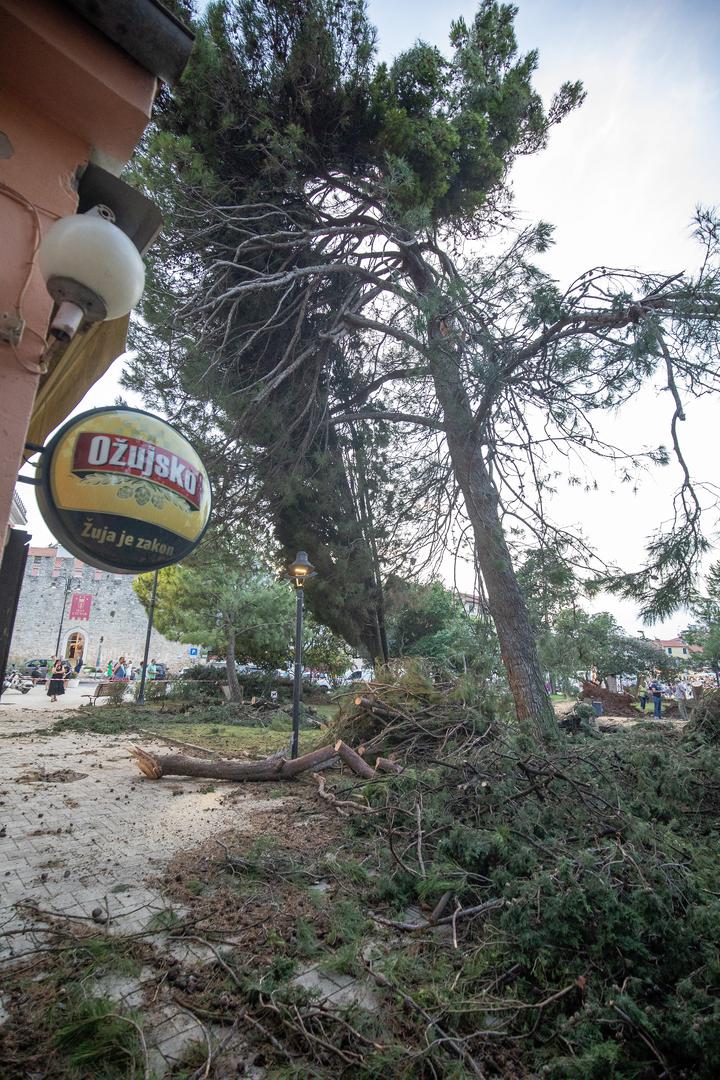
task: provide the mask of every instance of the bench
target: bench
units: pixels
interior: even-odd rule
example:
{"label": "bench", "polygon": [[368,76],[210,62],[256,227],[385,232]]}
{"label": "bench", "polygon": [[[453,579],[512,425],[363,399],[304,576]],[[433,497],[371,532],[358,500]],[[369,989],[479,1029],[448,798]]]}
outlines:
{"label": "bench", "polygon": [[97,684],[92,693],[81,694],[81,696],[88,699],[88,705],[95,705],[98,698],[104,697],[111,698],[117,697],[121,701],[121,696],[118,687],[122,687],[124,692],[127,688],[128,684],[126,680],[116,680],[114,681],[102,681]]}

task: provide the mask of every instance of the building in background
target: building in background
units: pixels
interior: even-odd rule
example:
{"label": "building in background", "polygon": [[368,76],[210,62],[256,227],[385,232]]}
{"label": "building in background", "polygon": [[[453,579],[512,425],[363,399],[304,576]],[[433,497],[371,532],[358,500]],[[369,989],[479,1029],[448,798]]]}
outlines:
{"label": "building in background", "polygon": [[458,596],[467,614],[473,616],[480,616],[486,612],[486,606],[483,602],[482,598],[478,595],[458,592]]}
{"label": "building in background", "polygon": [[[102,668],[110,659],[117,660],[121,654],[138,665],[143,655],[148,616],[132,587],[133,577],[105,572],[86,565],[58,547],[29,547],[10,650],[10,662],[17,664],[36,658],[48,658],[57,654],[70,660],[75,665],[81,657],[83,665]],[[150,656],[166,664],[172,673],[193,662],[192,645],[170,641],[153,629]]]}
{"label": "building in background", "polygon": [[694,655],[698,655],[703,653],[702,647],[695,645],[691,645],[678,637],[666,640],[658,639],[653,639],[652,644],[669,656],[688,659]]}

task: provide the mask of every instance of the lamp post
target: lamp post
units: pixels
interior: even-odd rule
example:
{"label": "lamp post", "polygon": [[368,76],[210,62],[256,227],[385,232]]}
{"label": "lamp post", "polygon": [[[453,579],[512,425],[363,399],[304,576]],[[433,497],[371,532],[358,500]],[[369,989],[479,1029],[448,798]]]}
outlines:
{"label": "lamp post", "polygon": [[66,576],[65,579],[64,595],[60,623],[57,638],[55,652],[55,657],[59,656],[60,645],[62,634],[63,626],[68,594],[71,590],[73,582],[71,576]]}
{"label": "lamp post", "polygon": [[158,580],[158,570],[155,570],[153,578],[153,584],[149,611],[141,679],[137,699],[137,703],[141,705],[144,704],[145,698],[144,696],[151,636],[153,626],[155,605]]}
{"label": "lamp post", "polygon": [[289,575],[293,582],[296,593],[295,661],[294,668],[292,722],[291,758],[295,759],[298,755],[300,712],[300,708],[302,693],[302,637],[305,581],[315,575],[314,568],[308,559],[307,552],[299,550],[295,560],[288,569]]}

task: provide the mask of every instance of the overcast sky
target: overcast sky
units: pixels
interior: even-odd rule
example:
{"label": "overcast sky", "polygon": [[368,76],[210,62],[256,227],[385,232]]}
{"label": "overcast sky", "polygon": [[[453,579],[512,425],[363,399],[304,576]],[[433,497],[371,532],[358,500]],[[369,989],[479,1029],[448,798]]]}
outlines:
{"label": "overcast sky", "polygon": [[[517,208],[526,221],[545,220],[554,224],[556,244],[544,259],[544,266],[564,285],[593,265],[636,266],[669,274],[697,266],[698,255],[687,227],[695,204],[716,205],[720,200],[720,2],[684,0],[521,0],[516,25],[521,50],[538,49],[540,55],[535,84],[547,101],[562,81],[581,79],[587,88],[587,102],[554,132],[546,152],[520,162],[513,175]],[[564,524],[580,524],[604,558],[634,569],[640,564],[645,540],[668,514],[672,495],[680,480],[674,465],[647,475],[635,492],[595,468],[602,490],[590,495],[557,495],[552,510]],[[477,4],[461,0],[442,6],[434,0],[370,0],[368,13],[379,29],[380,57],[388,60],[419,38],[446,50],[449,21],[460,14],[471,19]],[[607,437],[634,449],[668,443],[669,396],[649,387],[641,400],[607,422]],[[720,405],[715,399],[687,405],[687,422],[681,432],[691,466],[701,479],[715,479]],[[78,411],[113,402],[118,393],[119,362],[90,392]],[[594,607],[612,610],[629,631],[640,627],[633,606],[605,597]],[[46,543],[50,535],[37,511],[29,486],[19,491],[29,509],[34,543]],[[653,629],[663,635],[683,628],[683,614]],[[470,572],[459,584],[469,590],[473,581]]]}

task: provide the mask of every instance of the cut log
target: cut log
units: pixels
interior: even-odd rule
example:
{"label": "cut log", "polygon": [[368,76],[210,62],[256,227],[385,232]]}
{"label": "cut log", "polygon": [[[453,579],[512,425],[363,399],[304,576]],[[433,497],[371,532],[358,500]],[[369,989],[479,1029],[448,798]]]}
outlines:
{"label": "cut log", "polygon": [[327,745],[294,759],[286,759],[283,764],[282,777],[292,777],[308,770],[317,768],[319,765],[330,762],[338,756],[334,745]]}
{"label": "cut log", "polygon": [[337,740],[334,749],[342,761],[354,772],[358,775],[366,779],[373,779],[377,776],[375,770],[364,761],[355,750],[354,750],[341,740]]}
{"label": "cut log", "polygon": [[365,711],[383,718],[392,719],[407,718],[406,714],[379,701],[372,697],[366,696],[356,696],[354,700],[355,706],[359,707]]}
{"label": "cut log", "polygon": [[396,762],[388,758],[380,757],[376,757],[375,766],[376,771],[386,772],[390,773],[399,774],[403,772],[403,766]]}
{"label": "cut log", "polygon": [[144,775],[151,779],[159,779],[164,776],[173,775],[240,781],[249,780],[279,780],[284,763],[283,759],[267,762],[210,761],[191,758],[185,755],[154,755],[135,748],[132,754]]}
{"label": "cut log", "polygon": [[229,761],[211,761],[194,759],[184,755],[155,755],[136,747],[131,748],[131,753],[143,774],[150,779],[157,779],[169,775],[189,776],[234,781],[259,781],[288,779],[313,769],[337,757],[335,746],[327,745],[295,759],[276,758],[253,762]]}

